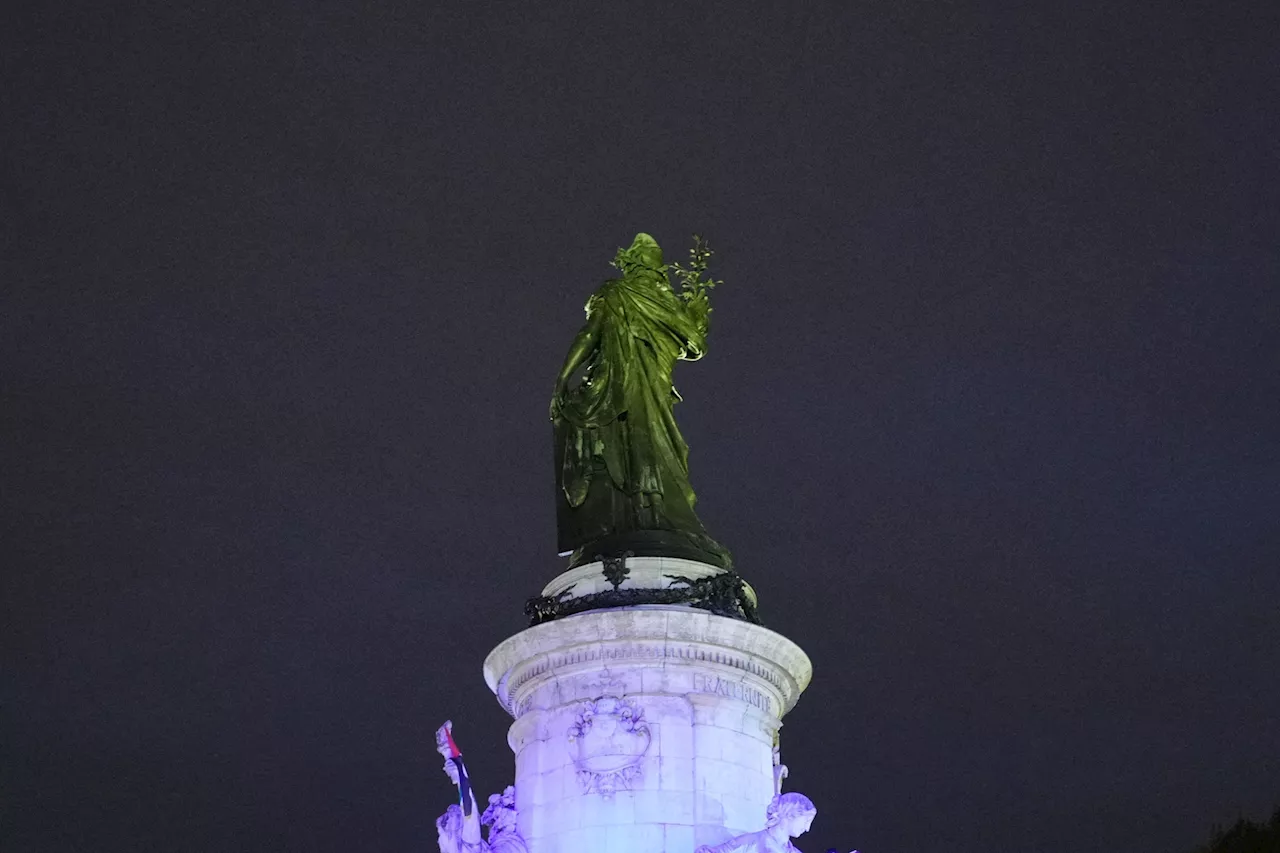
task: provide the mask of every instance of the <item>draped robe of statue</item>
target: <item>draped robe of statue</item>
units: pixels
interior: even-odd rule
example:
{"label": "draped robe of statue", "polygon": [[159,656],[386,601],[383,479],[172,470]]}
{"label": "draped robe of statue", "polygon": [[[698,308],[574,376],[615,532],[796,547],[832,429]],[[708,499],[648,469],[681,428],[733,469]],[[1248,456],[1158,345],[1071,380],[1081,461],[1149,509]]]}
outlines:
{"label": "draped robe of statue", "polygon": [[709,306],[704,292],[686,300],[672,291],[661,264],[661,251],[648,235],[640,235],[623,257],[624,277],[607,281],[586,303],[587,321],[570,352],[562,377],[585,367],[585,380],[576,388],[561,387],[552,406],[559,482],[557,508],[560,553],[575,552],[575,565],[602,556],[654,553],[695,556],[728,565],[728,552],[708,537],[694,510],[695,494],[688,477],[688,448],[674,420],[673,405],[681,399],[671,381],[676,360],[697,360],[705,353]]}

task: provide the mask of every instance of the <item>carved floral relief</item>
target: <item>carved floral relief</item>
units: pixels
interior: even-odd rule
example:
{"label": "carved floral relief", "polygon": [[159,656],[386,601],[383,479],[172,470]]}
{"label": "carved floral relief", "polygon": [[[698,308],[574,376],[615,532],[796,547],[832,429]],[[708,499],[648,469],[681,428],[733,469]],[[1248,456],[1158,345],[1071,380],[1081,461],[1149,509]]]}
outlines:
{"label": "carved floral relief", "polygon": [[569,748],[579,781],[586,793],[597,792],[609,799],[618,789],[628,789],[641,773],[641,763],[651,744],[652,737],[641,707],[633,700],[607,695],[584,703],[580,706],[568,731]]}

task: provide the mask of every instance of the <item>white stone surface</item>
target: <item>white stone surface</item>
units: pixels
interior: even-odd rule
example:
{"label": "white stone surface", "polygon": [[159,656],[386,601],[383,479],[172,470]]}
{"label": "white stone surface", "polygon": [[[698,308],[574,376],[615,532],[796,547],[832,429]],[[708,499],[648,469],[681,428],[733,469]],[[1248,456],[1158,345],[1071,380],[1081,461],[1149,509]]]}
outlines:
{"label": "white stone surface", "polygon": [[[811,677],[811,664],[801,649],[785,637],[760,626],[681,606],[645,606],[585,612],[529,628],[501,643],[485,661],[485,680],[515,720],[507,736],[516,760],[516,799],[520,832],[531,853],[685,853],[763,828],[766,811],[775,793],[772,745],[783,715],[792,708]],[[689,565],[664,567],[663,572],[693,577],[690,561],[670,561]]]}

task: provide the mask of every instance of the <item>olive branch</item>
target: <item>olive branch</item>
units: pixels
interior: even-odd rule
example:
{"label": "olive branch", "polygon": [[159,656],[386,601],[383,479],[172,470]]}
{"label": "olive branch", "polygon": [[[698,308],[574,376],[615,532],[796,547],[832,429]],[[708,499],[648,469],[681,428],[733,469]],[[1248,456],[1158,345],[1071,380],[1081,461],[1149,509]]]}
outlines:
{"label": "olive branch", "polygon": [[724,282],[709,277],[704,278],[709,259],[713,253],[701,236],[694,234],[694,244],[690,251],[690,261],[687,267],[674,263],[668,265],[680,283],[681,287],[679,295],[687,301],[701,298],[705,299],[708,291]]}

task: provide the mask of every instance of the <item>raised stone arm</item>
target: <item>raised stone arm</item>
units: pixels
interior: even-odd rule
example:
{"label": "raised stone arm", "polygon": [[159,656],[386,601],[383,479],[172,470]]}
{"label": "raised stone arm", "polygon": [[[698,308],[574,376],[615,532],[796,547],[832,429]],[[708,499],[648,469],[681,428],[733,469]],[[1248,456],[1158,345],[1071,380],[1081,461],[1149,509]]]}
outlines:
{"label": "raised stone arm", "polygon": [[489,845],[484,842],[481,832],[480,814],[461,753],[453,739],[451,721],[447,721],[436,732],[437,751],[444,757],[444,771],[458,789],[459,803],[450,806],[436,822],[441,853],[490,853]]}
{"label": "raised stone arm", "polygon": [[[459,803],[450,806],[437,821],[440,853],[528,853],[527,845],[518,832],[515,787],[509,785],[502,793],[490,796],[487,808],[481,813],[468,777],[461,752],[452,736],[452,722],[447,722],[436,731],[437,750],[445,760],[444,772],[458,788]],[[488,840],[482,839],[481,825],[489,827]]]}

